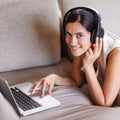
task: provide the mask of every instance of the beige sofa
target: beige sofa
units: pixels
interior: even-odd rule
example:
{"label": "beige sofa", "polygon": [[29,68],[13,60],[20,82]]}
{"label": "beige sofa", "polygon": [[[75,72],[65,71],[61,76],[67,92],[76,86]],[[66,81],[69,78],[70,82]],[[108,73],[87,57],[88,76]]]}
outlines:
{"label": "beige sofa", "polygon": [[[65,42],[63,38],[61,30],[62,26],[62,20],[64,15],[67,10],[73,7],[80,6],[90,6],[98,9],[102,13],[103,17],[103,23],[106,29],[117,35],[120,35],[120,28],[116,28],[120,25],[119,21],[120,19],[120,11],[118,3],[114,2],[110,0],[107,0],[107,5],[105,6],[105,1],[89,0],[84,1],[78,0],[17,0],[0,0],[0,76],[5,78],[9,83],[10,85],[27,81],[34,82],[39,80],[40,78],[52,73],[58,74],[62,76],[68,76],[71,68],[71,64]],[[89,97],[88,93],[87,84],[81,88],[76,88],[64,86],[55,86],[53,90],[52,95],[56,98],[61,102],[61,106],[48,110],[24,117],[19,117],[16,113],[13,108],[8,101],[7,101],[0,92],[0,119],[3,120],[65,120],[114,120],[120,120],[120,110],[119,106],[113,107],[101,107],[93,105]],[[115,18],[108,12],[112,6],[117,8],[112,11],[113,15],[117,17]],[[116,40],[116,35],[110,33],[109,36]],[[112,20],[109,19],[112,18]]]}

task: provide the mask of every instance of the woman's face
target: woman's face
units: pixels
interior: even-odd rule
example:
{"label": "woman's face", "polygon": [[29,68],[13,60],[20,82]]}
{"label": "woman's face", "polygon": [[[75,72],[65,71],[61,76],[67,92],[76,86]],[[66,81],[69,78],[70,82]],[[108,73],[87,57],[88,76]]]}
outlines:
{"label": "woman's face", "polygon": [[92,47],[91,46],[90,37],[91,33],[87,31],[85,27],[84,27],[78,22],[70,22],[72,23],[68,23],[66,26],[66,32],[65,30],[66,34],[66,40],[67,44],[69,47],[73,56],[80,56],[88,50],[88,48]]}

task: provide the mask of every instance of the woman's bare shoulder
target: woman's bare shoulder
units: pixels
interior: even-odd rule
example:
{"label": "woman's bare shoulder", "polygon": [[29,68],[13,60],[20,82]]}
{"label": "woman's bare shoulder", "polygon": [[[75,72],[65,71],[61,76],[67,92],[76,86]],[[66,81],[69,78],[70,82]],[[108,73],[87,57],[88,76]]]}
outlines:
{"label": "woman's bare shoulder", "polygon": [[120,63],[120,47],[117,47],[113,49],[108,55],[107,60],[107,64],[109,60],[110,63],[116,62],[114,63]]}
{"label": "woman's bare shoulder", "polygon": [[120,47],[117,47],[112,50],[111,51],[108,56],[109,57],[117,56],[120,55]]}

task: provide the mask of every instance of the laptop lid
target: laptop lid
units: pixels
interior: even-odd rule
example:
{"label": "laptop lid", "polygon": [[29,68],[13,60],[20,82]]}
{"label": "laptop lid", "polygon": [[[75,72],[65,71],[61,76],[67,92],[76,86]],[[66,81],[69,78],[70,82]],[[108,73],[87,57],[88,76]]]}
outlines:
{"label": "laptop lid", "polygon": [[7,81],[2,78],[0,78],[0,91],[3,95],[12,105],[18,114],[21,115],[20,111],[14,98],[12,94]]}

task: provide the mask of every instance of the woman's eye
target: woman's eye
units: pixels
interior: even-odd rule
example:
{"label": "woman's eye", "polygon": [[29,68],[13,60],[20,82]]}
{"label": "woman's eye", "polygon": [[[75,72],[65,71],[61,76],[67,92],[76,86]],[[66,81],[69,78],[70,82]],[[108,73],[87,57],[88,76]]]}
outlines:
{"label": "woman's eye", "polygon": [[67,32],[64,34],[68,37],[71,37],[71,34]]}
{"label": "woman's eye", "polygon": [[76,37],[78,38],[80,38],[84,35],[80,34],[77,34]]}

